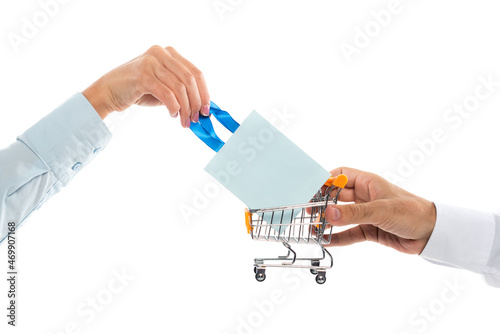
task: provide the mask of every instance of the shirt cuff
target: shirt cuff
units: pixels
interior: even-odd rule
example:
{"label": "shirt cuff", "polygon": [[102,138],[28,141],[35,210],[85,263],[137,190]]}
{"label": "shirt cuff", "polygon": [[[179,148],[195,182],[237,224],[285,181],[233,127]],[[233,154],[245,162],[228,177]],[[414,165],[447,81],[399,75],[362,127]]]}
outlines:
{"label": "shirt cuff", "polygon": [[71,181],[78,171],[92,160],[94,156],[106,146],[111,138],[111,133],[88,100],[81,93],[77,93],[56,109],[38,122],[17,138],[27,146],[40,158],[45,162],[63,185]]}
{"label": "shirt cuff", "polygon": [[493,213],[479,211],[437,203],[435,203],[437,217],[434,229],[426,246],[420,255],[427,260],[436,263],[446,264],[479,273],[484,273],[487,265],[493,243],[495,232],[495,222]]}

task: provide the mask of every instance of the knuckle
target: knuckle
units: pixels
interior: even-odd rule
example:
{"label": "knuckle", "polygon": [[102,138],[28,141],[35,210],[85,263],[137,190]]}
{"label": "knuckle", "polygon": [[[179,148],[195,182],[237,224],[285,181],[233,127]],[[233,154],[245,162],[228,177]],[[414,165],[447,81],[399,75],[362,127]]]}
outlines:
{"label": "knuckle", "polygon": [[157,45],[153,45],[148,49],[146,53],[152,55],[156,55],[163,51],[163,48],[161,46]]}
{"label": "knuckle", "polygon": [[358,218],[363,218],[364,214],[364,210],[362,205],[351,205],[353,206],[349,206],[349,208],[348,212],[349,218],[355,218],[360,219]]}
{"label": "knuckle", "polygon": [[185,92],[185,87],[183,83],[179,81],[175,81],[172,85],[173,90],[178,94],[181,94]]}
{"label": "knuckle", "polygon": [[[351,240],[355,240],[356,238],[356,236],[353,229],[352,228],[347,230],[348,232],[348,238]],[[366,240],[366,238],[365,234],[364,234],[362,229],[361,228],[362,233],[365,238]]]}
{"label": "knuckle", "polygon": [[199,81],[200,81],[204,80],[204,76],[202,72],[197,68],[195,67],[192,71],[192,73],[195,79]]}
{"label": "knuckle", "polygon": [[166,99],[173,102],[175,102],[171,104],[173,105],[178,103],[177,102],[175,96],[173,92],[169,90],[167,90],[164,93],[164,95],[165,99]]}
{"label": "knuckle", "polygon": [[169,110],[172,114],[174,114],[180,111],[180,107],[176,100],[168,99],[170,102],[168,106],[167,106]]}
{"label": "knuckle", "polygon": [[184,76],[184,80],[187,86],[191,87],[192,86],[196,85],[196,81],[195,78],[192,73],[186,73]]}
{"label": "knuckle", "polygon": [[356,222],[361,222],[366,221],[366,220],[370,215],[369,209],[367,208],[366,204],[351,204],[353,205],[348,205],[346,206],[347,210],[347,212],[346,210],[347,215],[343,214],[349,221]]}
{"label": "knuckle", "polygon": [[145,74],[143,73],[150,71],[155,64],[156,63],[156,59],[152,55],[146,54],[140,59],[140,63],[139,70],[141,74]]}
{"label": "knuckle", "polygon": [[171,99],[175,99],[175,95],[171,90],[167,90],[166,89],[165,94],[166,97]]}

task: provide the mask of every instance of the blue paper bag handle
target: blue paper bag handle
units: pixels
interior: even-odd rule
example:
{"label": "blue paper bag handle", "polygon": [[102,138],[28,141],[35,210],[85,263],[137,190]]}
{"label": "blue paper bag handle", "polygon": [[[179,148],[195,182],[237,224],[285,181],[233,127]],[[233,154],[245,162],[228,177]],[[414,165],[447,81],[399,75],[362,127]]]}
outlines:
{"label": "blue paper bag handle", "polygon": [[[224,143],[216,134],[209,116],[200,115],[198,124],[191,121],[190,128],[195,135],[199,138],[208,146],[217,152],[221,149]],[[238,129],[239,125],[231,116],[228,112],[220,109],[216,104],[211,101],[210,104],[210,114],[213,114],[216,119],[227,129],[233,133]]]}

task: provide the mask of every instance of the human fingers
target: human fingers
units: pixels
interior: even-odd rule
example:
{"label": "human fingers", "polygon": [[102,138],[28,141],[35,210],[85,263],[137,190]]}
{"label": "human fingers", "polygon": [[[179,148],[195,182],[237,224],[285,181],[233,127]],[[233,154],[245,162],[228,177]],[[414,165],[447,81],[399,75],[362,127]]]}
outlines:
{"label": "human fingers", "polygon": [[172,88],[181,107],[179,113],[180,113],[181,125],[184,127],[189,127],[191,121],[198,121],[197,119],[193,119],[193,107],[199,106],[201,105],[195,79],[192,74],[187,69],[187,68],[175,59],[172,56],[165,48],[156,45],[147,50],[146,54],[153,56],[159,62],[159,66],[155,68],[155,73],[163,73],[164,77],[166,72],[170,72],[176,79],[168,83]]}
{"label": "human fingers", "polygon": [[155,76],[166,86],[173,92],[180,106],[179,112],[181,117],[180,120],[182,126],[186,128],[190,127],[191,120],[190,113],[190,104],[188,94],[184,85],[173,73],[169,71],[162,67],[156,69]]}
{"label": "human fingers", "polygon": [[201,108],[201,100],[196,80],[193,73],[181,62],[172,54],[175,50],[171,47],[162,48],[162,51],[157,53],[161,53],[163,64],[167,70],[171,72],[175,75],[185,88],[189,101],[189,108],[183,112],[181,112],[185,118],[189,118],[192,122],[198,122],[199,116],[199,112]]}
{"label": "human fingers", "polygon": [[[147,62],[151,63],[149,75],[143,75],[143,79],[139,79],[138,85],[141,89],[142,98],[149,95],[153,96],[164,104],[172,117],[175,117],[181,108],[181,106],[178,101],[178,99],[174,93],[170,88],[166,86],[164,82],[157,77],[154,73],[153,68],[157,62],[156,60],[150,57]],[[142,72],[145,73],[146,71]]]}
{"label": "human fingers", "polygon": [[436,211],[433,203],[424,199],[414,196],[414,198],[406,198],[386,199],[378,200],[371,202],[357,204],[335,205],[329,206],[325,211],[325,215],[327,222],[333,226],[344,226],[354,224],[367,225],[372,225],[382,230],[401,238],[411,239],[428,240],[434,228],[436,219]]}
{"label": "human fingers", "polygon": [[369,173],[360,170],[348,167],[339,167],[330,171],[330,175],[336,176],[342,174],[346,175],[348,179],[348,181],[345,187],[350,188],[354,188],[357,180],[360,175],[364,174],[368,174]]}
{"label": "human fingers", "polygon": [[[332,175],[344,174],[349,178],[344,190],[347,190],[343,197],[342,201],[347,201],[348,198],[357,203],[368,202],[378,199],[391,198],[404,193],[404,190],[389,182],[377,174],[372,173],[347,167],[340,167],[331,171]],[[350,188],[354,192],[349,192]]]}
{"label": "human fingers", "polygon": [[380,244],[394,249],[400,252],[408,254],[420,254],[428,241],[424,239],[408,239],[399,237],[372,225],[359,225],[344,231],[332,234],[330,238],[329,234],[323,237],[327,243],[324,247],[346,246],[361,242],[368,241],[376,242]]}
{"label": "human fingers", "polygon": [[324,245],[327,247],[338,246],[346,246],[365,241],[374,241],[374,235],[376,232],[376,228],[371,225],[359,225],[346,230],[336,233],[332,233],[330,238],[329,234],[322,237],[330,243]]}
{"label": "human fingers", "polygon": [[376,226],[386,221],[388,212],[387,210],[388,206],[383,200],[357,204],[335,205],[328,206],[325,211],[326,220],[333,226],[344,226],[354,224],[372,224]]}
{"label": "human fingers", "polygon": [[351,188],[344,188],[339,193],[339,189],[334,189],[330,192],[330,196],[333,197],[337,196],[338,192],[338,197],[337,197],[338,201],[345,202],[354,202],[356,201],[356,197],[355,190]]}
{"label": "human fingers", "polygon": [[166,47],[167,51],[173,56],[173,58],[177,60],[185,66],[193,75],[196,81],[201,102],[201,110],[199,110],[203,116],[209,116],[210,104],[210,98],[206,81],[202,72],[194,65],[177,52],[173,47]]}

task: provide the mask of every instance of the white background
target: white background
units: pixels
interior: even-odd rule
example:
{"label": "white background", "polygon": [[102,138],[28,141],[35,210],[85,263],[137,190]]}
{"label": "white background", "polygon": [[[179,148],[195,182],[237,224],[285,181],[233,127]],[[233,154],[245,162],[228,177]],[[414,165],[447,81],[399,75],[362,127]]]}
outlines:
{"label": "white background", "polygon": [[[383,174],[399,172],[400,159],[418,155],[416,141],[430,138],[433,129],[442,128],[447,137],[399,183],[406,189],[431,200],[491,211],[500,208],[498,163],[500,87],[456,128],[442,118],[447,110],[473,94],[481,76],[500,80],[499,7],[495,1],[460,1],[400,0],[400,10],[369,42],[348,62],[340,47],[342,42],[352,44],[358,31],[374,20],[370,12],[386,9],[390,1],[220,1],[232,7],[220,16],[212,0],[186,1],[69,1],[16,52],[6,34],[21,34],[24,16],[29,20],[42,9],[36,0],[2,2],[0,6],[1,47],[0,52],[1,94],[0,147],[8,146],[19,134],[74,93],[80,91],[109,70],[145,51],[150,45],[171,45],[205,72],[212,100],[242,121],[253,108],[269,119],[284,111],[294,116],[284,123],[283,132],[328,170],[344,165]],[[242,203],[220,187],[202,170],[214,154],[162,108],[148,109],[136,108],[108,121],[114,134],[112,142],[62,193],[55,196],[19,230],[19,333],[201,332],[206,333],[302,333],[316,331],[343,333],[498,333],[499,290],[487,286],[479,275],[431,264],[416,256],[406,256],[371,242],[332,250],[335,262],[324,285],[315,284],[312,274],[303,277],[292,271],[268,269],[266,282],[256,283],[252,269],[253,257],[281,255],[282,245],[253,242],[245,232]],[[125,271],[134,278],[91,319],[76,312],[88,299],[105,295],[114,271]],[[185,220],[180,212],[180,206],[207,206]],[[256,305],[278,294],[280,303],[261,311]],[[193,203],[197,192],[218,189],[207,201]],[[0,280],[0,305],[6,305],[6,281]],[[447,290],[447,281],[463,286],[456,296]],[[0,268],[6,268],[5,243],[0,246]],[[5,311],[1,311],[0,333],[7,332]],[[440,300],[443,291],[455,300],[447,303]],[[430,308],[428,321],[418,313]],[[64,330],[74,322],[78,330]]]}

